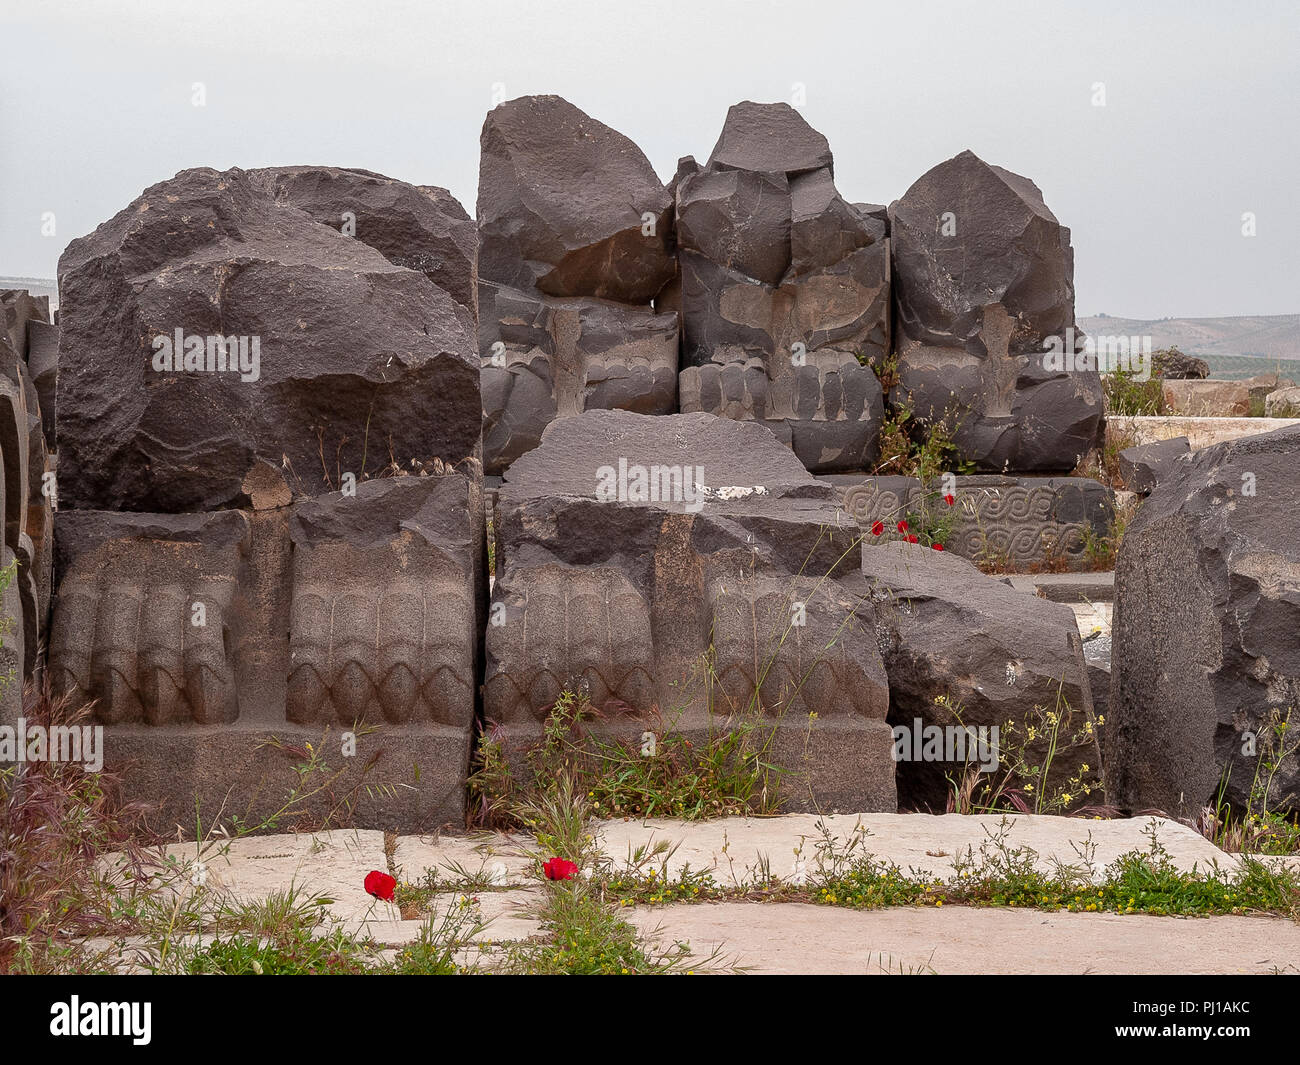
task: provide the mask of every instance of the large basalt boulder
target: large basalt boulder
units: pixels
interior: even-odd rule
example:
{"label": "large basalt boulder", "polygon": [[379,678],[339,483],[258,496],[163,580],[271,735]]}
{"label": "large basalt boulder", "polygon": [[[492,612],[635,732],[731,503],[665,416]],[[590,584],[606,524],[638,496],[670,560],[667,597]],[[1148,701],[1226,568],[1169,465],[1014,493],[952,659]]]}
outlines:
{"label": "large basalt boulder", "polygon": [[890,262],[885,223],[839,196],[834,184],[831,152],[825,139],[788,105],[745,102],[731,108],[713,153],[702,169],[687,161],[678,171],[676,215],[683,339],[680,403],[683,412],[701,411],[764,424],[793,449],[808,469],[818,471],[858,469],[875,462],[884,405],[879,381],[870,364],[881,362],[889,347]]}
{"label": "large basalt boulder", "polygon": [[668,414],[677,410],[678,320],[676,309],[660,305],[660,297],[677,277],[672,252],[672,191],[663,186],[647,159],[630,140],[556,96],[523,97],[495,108],[484,123],[478,201],[480,245],[479,286],[485,469],[496,475],[537,444],[550,421],[595,409],[623,409],[649,414]]}
{"label": "large basalt boulder", "polygon": [[1154,376],[1166,379],[1204,379],[1210,377],[1209,363],[1200,358],[1186,354],[1177,348],[1160,349],[1153,354],[1151,370]]}
{"label": "large basalt boulder", "polygon": [[602,716],[594,726],[605,738],[640,745],[642,733],[670,730],[698,743],[747,721],[772,742],[764,757],[789,771],[781,786],[793,809],[893,810],[891,735],[885,723],[888,695],[871,616],[856,569],[856,531],[840,519],[831,487],[819,483],[763,427],[702,414],[649,417],[621,411],[594,411],[550,424],[539,447],[517,460],[507,473],[495,507],[497,573],[486,632],[484,711],[513,762],[542,740],[546,713],[565,689],[585,693]]}
{"label": "large basalt boulder", "polygon": [[792,177],[832,168],[833,158],[827,139],[810,126],[787,104],[760,104],[747,100],[730,108],[726,122],[710,157],[710,163],[719,169],[758,172],[784,172]]}
{"label": "large basalt boulder", "polygon": [[1074,331],[1073,255],[1069,230],[1057,221],[1031,180],[986,163],[968,150],[926,172],[891,208],[895,341],[900,383],[893,399],[911,403],[920,421],[947,423],[964,458],[984,470],[1000,472],[1046,472],[1071,470],[1096,442],[1104,407],[1099,375],[1080,355],[1081,339]]}
{"label": "large basalt boulder", "polygon": [[368,244],[395,265],[422,272],[436,285],[477,316],[477,226],[461,205],[446,189],[432,186],[416,186],[365,170],[318,166],[286,166],[249,171],[253,181],[266,187],[278,202],[300,209],[314,220]]}
{"label": "large basalt boulder", "polygon": [[458,473],[378,479],[359,484],[354,495],[337,493],[295,503],[269,492],[260,508],[193,514],[61,510],[58,541],[59,590],[49,651],[53,691],[76,707],[92,702],[92,720],[106,727],[106,769],[122,772],[127,796],[153,804],[159,826],[191,825],[197,799],[207,824],[222,811],[255,819],[275,810],[298,781],[292,763],[276,750],[304,751],[309,742],[338,779],[299,813],[319,817],[354,787],[356,821],[360,826],[422,832],[463,824],[464,793],[479,672],[476,649],[483,622],[482,494],[478,480]]}
{"label": "large basalt boulder", "polygon": [[[878,545],[867,539],[862,548],[862,569],[876,604],[882,651],[890,686],[890,725],[909,735],[921,735],[927,726],[999,729],[1000,752],[1015,760],[1010,747],[1023,747],[1028,765],[1048,766],[1046,779],[1028,780],[1039,794],[1067,788],[1067,782],[1081,774],[1092,784],[1099,783],[1100,756],[1095,740],[1086,738],[1093,711],[1088,671],[1074,615],[1069,606],[1024,594],[981,572],[966,560],[919,545],[896,541]],[[900,806],[943,813],[955,782],[960,782],[967,763],[917,757],[915,742],[909,758],[900,759],[897,776]],[[1057,715],[1060,747],[1053,760],[1048,757],[1051,726],[1047,714]],[[1008,766],[999,766],[988,779],[1000,779]],[[1036,798],[1032,789],[1023,795],[1032,808]],[[1076,805],[1084,796],[1076,787],[1071,797]],[[1027,781],[1015,779],[1010,787],[1020,789]],[[1028,741],[1028,729],[1036,728],[1038,737]],[[1065,741],[1075,736],[1083,737],[1077,745]]]}
{"label": "large basalt boulder", "polygon": [[[1285,741],[1289,753],[1272,772],[1268,750],[1277,751],[1274,726],[1300,703],[1300,515],[1294,503],[1300,491],[1300,430],[1299,426],[1207,447],[1182,460],[1150,496],[1126,530],[1116,569],[1111,708],[1107,731],[1107,801],[1129,811],[1156,809],[1194,818],[1222,792],[1236,814],[1247,813],[1252,787],[1271,778],[1268,810],[1300,807],[1300,773],[1292,739]],[[1292,712],[1289,737],[1297,725]]]}
{"label": "large basalt boulder", "polygon": [[92,234],[71,243],[60,260],[61,322],[58,393],[61,504],[66,507],[178,512],[244,505],[251,471],[272,467],[292,491],[311,494],[341,485],[342,474],[372,475],[391,463],[408,469],[438,460],[455,464],[478,456],[481,416],[473,312],[421,272],[396,265],[368,244],[321,223],[246,172],[195,169],[156,185]]}
{"label": "large basalt boulder", "polygon": [[503,103],[489,112],[482,129],[478,208],[480,275],[486,280],[559,297],[587,296],[646,305],[672,277],[670,196],[643,153],[628,139],[557,96],[530,96]]}

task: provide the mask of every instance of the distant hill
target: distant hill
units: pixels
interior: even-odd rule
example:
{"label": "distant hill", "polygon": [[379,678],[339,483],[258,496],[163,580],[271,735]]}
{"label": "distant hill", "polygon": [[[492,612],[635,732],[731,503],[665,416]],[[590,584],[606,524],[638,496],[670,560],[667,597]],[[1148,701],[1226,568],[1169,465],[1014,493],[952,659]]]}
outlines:
{"label": "distant hill", "polygon": [[1244,357],[1274,361],[1300,359],[1300,314],[1290,315],[1222,317],[1218,318],[1176,318],[1144,320],[1106,316],[1085,317],[1078,319],[1079,328],[1091,335],[1151,336],[1153,349],[1175,346],[1187,354],[1197,355],[1212,362],[1214,356]]}
{"label": "distant hill", "polygon": [[1300,367],[1295,360],[1209,354],[1200,356],[1209,365],[1211,378],[1221,380],[1240,380],[1270,373],[1278,373],[1285,377],[1295,379],[1300,378]]}

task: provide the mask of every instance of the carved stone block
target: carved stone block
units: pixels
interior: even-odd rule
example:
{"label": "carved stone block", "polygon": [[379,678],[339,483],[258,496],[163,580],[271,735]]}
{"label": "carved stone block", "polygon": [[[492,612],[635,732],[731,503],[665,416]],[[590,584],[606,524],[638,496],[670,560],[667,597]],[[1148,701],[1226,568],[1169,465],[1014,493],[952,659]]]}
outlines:
{"label": "carved stone block", "polygon": [[1073,254],[1069,229],[1060,225],[1032,181],[964,152],[923,174],[890,209],[896,354],[900,379],[892,400],[910,403],[921,424],[946,423],[963,456],[983,472],[1068,472],[1095,444],[1104,416],[1103,393],[1095,365],[1075,359],[1084,339],[1074,328]]}
{"label": "carved stone block", "polygon": [[559,299],[513,289],[484,281],[480,287],[485,470],[497,474],[524,453],[537,446],[548,423],[594,409],[623,409],[645,414],[670,414],[677,408],[678,322],[676,313],[594,299]]}
{"label": "carved stone block", "polygon": [[619,411],[595,411],[551,424],[540,447],[520,458],[507,473],[496,503],[497,576],[486,631],[485,717],[500,728],[508,758],[519,759],[541,739],[545,716],[563,690],[582,692],[602,716],[596,726],[606,737],[640,745],[643,732],[677,731],[697,744],[747,718],[772,735],[770,755],[791,774],[783,785],[792,808],[894,809],[887,687],[867,601],[850,587],[858,576],[857,531],[835,507],[832,489],[809,476],[794,455],[759,426],[700,414],[652,418]]}
{"label": "carved stone block", "polygon": [[842,199],[835,190],[829,145],[788,105],[743,103],[731,108],[714,154],[702,169],[685,160],[677,179],[677,229],[683,335],[683,366],[679,385],[681,410],[762,422],[793,449],[809,470],[849,470],[870,465],[878,454],[877,436],[883,415],[882,389],[871,366],[882,361],[890,345],[890,250],[883,223]]}
{"label": "carved stone block", "polygon": [[528,96],[505,102],[488,113],[482,132],[478,203],[479,237],[479,311],[485,471],[495,475],[538,444],[549,422],[594,409],[623,409],[664,415],[677,410],[678,316],[657,299],[677,274],[672,247],[672,195],[633,142],[557,96]]}
{"label": "carved stone block", "polygon": [[[362,482],[354,496],[338,494],[262,510],[183,515],[74,511],[60,513],[58,543],[59,586],[50,652],[52,685],[79,705],[92,700],[94,722],[106,725],[106,767],[125,771],[128,795],[158,804],[160,824],[191,823],[196,797],[211,820],[217,811],[265,813],[283,800],[309,742],[341,776],[329,793],[339,795],[378,757],[370,783],[397,787],[363,793],[354,814],[358,825],[420,831],[461,824],[478,674],[476,635],[482,628],[482,492],[478,479],[453,474]],[[356,756],[344,754],[345,735],[355,736]],[[322,813],[330,797],[322,795],[311,812]]]}
{"label": "carved stone block", "polygon": [[474,648],[482,610],[478,592],[481,538],[473,521],[482,511],[481,498],[466,478],[450,477],[385,479],[364,485],[355,498],[332,496],[297,504],[290,523],[293,557],[287,718],[297,724],[332,722],[345,727],[360,721],[391,725],[444,726],[467,736],[472,723],[477,682]]}
{"label": "carved stone block", "polygon": [[1051,566],[1080,571],[1094,567],[1084,547],[1088,536],[1105,537],[1115,514],[1113,491],[1088,478],[1018,478],[989,475],[955,477],[954,505],[945,504],[940,481],[923,490],[919,479],[903,477],[862,477],[829,475],[822,479],[834,485],[846,513],[868,532],[879,520],[891,534],[900,518],[909,520],[914,532],[923,533],[926,522],[946,521],[950,526],[943,548],[973,562],[988,562],[1008,571],[1028,571]]}

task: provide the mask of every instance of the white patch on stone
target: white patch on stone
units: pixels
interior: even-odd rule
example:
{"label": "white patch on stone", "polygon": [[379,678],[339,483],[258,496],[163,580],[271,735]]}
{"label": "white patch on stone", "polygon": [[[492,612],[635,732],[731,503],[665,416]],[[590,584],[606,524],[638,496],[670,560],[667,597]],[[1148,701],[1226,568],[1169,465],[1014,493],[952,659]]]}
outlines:
{"label": "white patch on stone", "polygon": [[723,500],[736,500],[746,498],[752,495],[763,495],[767,494],[766,486],[728,486],[713,488],[696,483],[696,492],[702,497]]}

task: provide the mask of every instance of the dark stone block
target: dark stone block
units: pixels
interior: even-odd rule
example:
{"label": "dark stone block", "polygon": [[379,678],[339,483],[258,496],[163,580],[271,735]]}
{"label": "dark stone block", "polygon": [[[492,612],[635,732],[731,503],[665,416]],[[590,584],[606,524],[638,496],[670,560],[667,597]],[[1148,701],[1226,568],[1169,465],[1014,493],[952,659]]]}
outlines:
{"label": "dark stone block", "polygon": [[1145,495],[1149,493],[1172,472],[1177,461],[1190,452],[1188,437],[1177,437],[1170,439],[1132,447],[1119,452],[1118,460],[1120,473],[1129,490]]}
{"label": "dark stone block", "polygon": [[[1152,493],[1127,528],[1116,567],[1116,602],[1112,634],[1112,687],[1106,737],[1107,800],[1128,811],[1158,809],[1180,817],[1195,817],[1221,793],[1237,813],[1250,809],[1252,787],[1278,723],[1300,703],[1300,581],[1300,426],[1207,447],[1180,461]],[[1282,760],[1272,778],[1268,809],[1280,812],[1300,806],[1300,774],[1293,756]]]}
{"label": "dark stone block", "polygon": [[1069,230],[1058,223],[1032,181],[982,161],[968,150],[924,174],[891,209],[890,241],[893,255],[896,348],[900,380],[895,402],[910,402],[922,423],[947,423],[963,456],[984,472],[1069,472],[1094,445],[1105,410],[1099,375],[1074,358],[1083,338],[1074,333],[1073,255]]}
{"label": "dark stone block", "polygon": [[871,613],[857,572],[856,533],[839,519],[831,488],[812,479],[794,455],[759,425],[697,414],[652,418],[619,411],[595,411],[551,424],[540,447],[523,456],[507,471],[496,505],[497,574],[487,628],[484,709],[514,760],[540,741],[546,713],[564,689],[585,693],[603,716],[591,725],[603,738],[638,744],[643,732],[672,729],[699,743],[740,715],[773,739],[769,755],[791,774],[782,786],[791,809],[893,810],[892,738],[885,722],[889,696]]}

